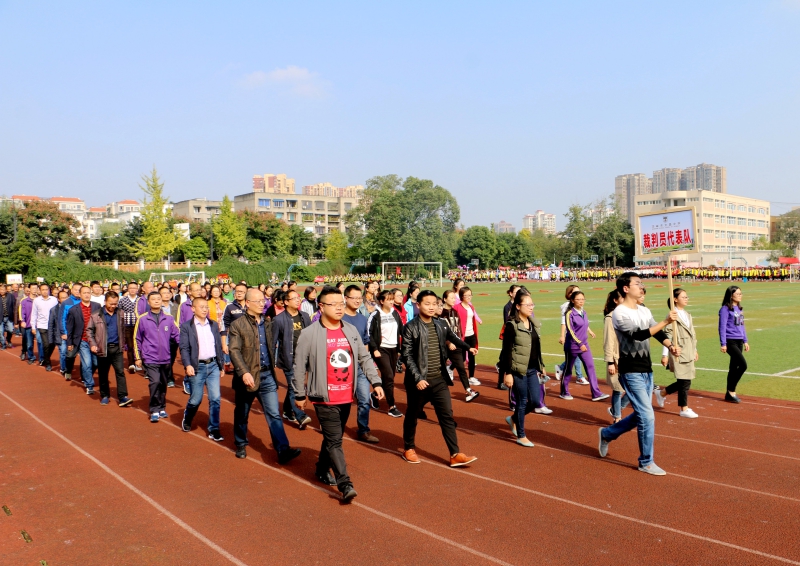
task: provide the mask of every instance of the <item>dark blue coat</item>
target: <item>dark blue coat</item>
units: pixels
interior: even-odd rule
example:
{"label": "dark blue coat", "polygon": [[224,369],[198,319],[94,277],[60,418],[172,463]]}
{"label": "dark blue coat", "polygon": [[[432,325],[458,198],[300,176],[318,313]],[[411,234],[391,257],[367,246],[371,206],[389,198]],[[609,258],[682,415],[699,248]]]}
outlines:
{"label": "dark blue coat", "polygon": [[[80,347],[85,326],[85,322],[83,316],[81,306],[81,300],[77,303],[70,306],[66,321],[67,346],[72,346],[76,349]],[[98,311],[102,308],[99,304],[92,302],[90,307],[92,314]]]}
{"label": "dark blue coat", "polygon": [[[194,316],[180,325],[180,345],[181,359],[184,367],[193,367],[196,373],[199,365],[199,347],[196,327],[195,326],[195,318]],[[216,360],[218,366],[222,371],[224,364],[224,360],[219,326],[215,321],[208,319],[215,342]]]}
{"label": "dark blue coat", "polygon": [[[277,357],[276,366],[283,370],[293,370],[294,365],[293,360],[293,325],[292,316],[285,310],[273,319],[272,324],[273,335],[275,340],[275,349]],[[303,329],[307,327],[311,324],[311,320],[308,314],[302,311],[298,311],[302,318]]]}

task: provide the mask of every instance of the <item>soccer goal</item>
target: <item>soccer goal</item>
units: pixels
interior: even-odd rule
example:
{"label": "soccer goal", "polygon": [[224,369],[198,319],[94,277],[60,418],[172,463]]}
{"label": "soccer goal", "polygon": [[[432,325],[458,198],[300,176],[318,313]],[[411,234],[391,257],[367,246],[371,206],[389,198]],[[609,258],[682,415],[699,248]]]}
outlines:
{"label": "soccer goal", "polygon": [[426,285],[441,287],[443,286],[442,269],[442,262],[383,262],[381,265],[381,283],[382,287],[394,284],[407,283],[414,280]]}
{"label": "soccer goal", "polygon": [[149,281],[155,284],[159,284],[172,281],[184,283],[191,283],[195,282],[203,284],[206,280],[205,271],[185,271],[183,272],[167,272],[151,273]]}
{"label": "soccer goal", "polygon": [[800,264],[793,264],[788,266],[789,268],[790,282],[795,283],[800,282]]}

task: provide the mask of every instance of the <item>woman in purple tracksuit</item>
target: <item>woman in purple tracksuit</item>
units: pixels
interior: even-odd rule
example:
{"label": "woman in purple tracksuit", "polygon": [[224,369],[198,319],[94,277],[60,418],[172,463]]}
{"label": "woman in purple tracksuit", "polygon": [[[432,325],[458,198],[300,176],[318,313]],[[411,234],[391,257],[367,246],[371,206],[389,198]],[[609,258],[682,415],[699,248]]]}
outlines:
{"label": "woman in purple tracksuit", "polygon": [[572,370],[576,360],[580,359],[586,370],[586,375],[589,380],[593,401],[599,401],[610,396],[601,392],[598,386],[591,350],[588,345],[588,336],[594,338],[595,334],[589,327],[589,319],[583,308],[585,300],[584,293],[575,290],[570,296],[570,304],[565,315],[565,320],[567,329],[565,347],[567,358],[564,377],[561,383],[561,399],[572,400],[568,387],[572,374]]}
{"label": "woman in purple tracksuit", "polygon": [[719,331],[721,351],[728,354],[730,358],[729,371],[727,377],[727,389],[725,397],[725,401],[732,403],[741,403],[736,393],[737,384],[747,369],[747,364],[742,352],[749,352],[749,346],[745,326],[743,310],[741,306],[742,292],[738,286],[729,286],[726,291],[719,314]]}

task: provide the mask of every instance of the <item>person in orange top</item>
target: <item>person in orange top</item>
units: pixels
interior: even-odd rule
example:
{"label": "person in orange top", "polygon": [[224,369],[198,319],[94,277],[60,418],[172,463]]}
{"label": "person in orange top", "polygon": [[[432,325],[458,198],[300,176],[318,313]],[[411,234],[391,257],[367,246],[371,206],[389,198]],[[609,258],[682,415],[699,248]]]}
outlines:
{"label": "person in orange top", "polygon": [[209,312],[208,313],[208,318],[219,324],[221,324],[227,303],[222,297],[222,291],[219,286],[212,286],[210,293],[211,297],[208,301]]}

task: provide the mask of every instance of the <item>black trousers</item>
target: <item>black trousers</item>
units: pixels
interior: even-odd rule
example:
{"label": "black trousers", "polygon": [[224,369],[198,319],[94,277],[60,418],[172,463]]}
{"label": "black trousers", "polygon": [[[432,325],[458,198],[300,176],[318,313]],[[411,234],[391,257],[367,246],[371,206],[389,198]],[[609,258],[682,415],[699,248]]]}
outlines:
{"label": "black trousers", "polygon": [[332,469],[340,492],[344,492],[345,487],[352,484],[351,480],[347,472],[345,458],[342,446],[344,429],[351,410],[351,403],[346,404],[328,405],[314,404],[323,437],[316,471],[323,476],[328,470]]}
{"label": "black trousers", "polygon": [[149,381],[149,388],[150,396],[149,409],[151,413],[158,412],[166,409],[166,395],[167,381],[169,370],[169,364],[147,364],[143,364],[145,373]]}
{"label": "black trousers", "polygon": [[380,347],[379,351],[381,355],[377,358],[373,357],[381,376],[382,385],[389,408],[395,406],[394,389],[394,380],[398,357],[398,348],[386,348]]}
{"label": "black trousers", "polygon": [[124,337],[125,345],[127,349],[127,366],[135,365],[134,337],[135,326],[124,326]]}
{"label": "black trousers", "polygon": [[108,344],[105,358],[98,356],[98,374],[99,388],[101,397],[110,397],[109,377],[108,377],[110,368],[113,367],[115,373],[117,388],[117,398],[121,399],[128,396],[126,377],[124,371],[122,351],[119,344]]}
{"label": "black trousers", "polygon": [[[463,355],[465,360],[468,360],[468,370],[470,378],[474,377],[475,373],[475,369],[476,363],[475,356],[470,353],[469,350],[463,350]],[[477,344],[477,339],[474,334],[471,336],[463,338],[464,342],[468,344],[471,348],[475,348]]]}
{"label": "black trousers", "polygon": [[683,407],[688,406],[688,394],[692,380],[686,380],[678,379],[673,383],[666,387],[665,391],[667,395],[677,392],[678,394],[678,406]]}
{"label": "black trousers", "polygon": [[435,379],[428,382],[429,386],[423,390],[419,390],[414,382],[406,382],[406,387],[408,407],[405,416],[403,427],[403,436],[405,449],[415,448],[415,436],[417,425],[417,415],[425,404],[430,402],[434,409],[447,447],[451,456],[459,452],[456,430],[456,426],[453,416],[450,392],[445,379]]}
{"label": "black trousers", "polygon": [[747,363],[743,354],[743,340],[733,340],[729,339],[727,342],[727,352],[730,357],[729,371],[727,377],[727,390],[731,392],[735,392],[739,381],[747,369]]}
{"label": "black trousers", "polygon": [[45,367],[51,367],[51,357],[55,347],[55,344],[50,344],[47,333],[47,329],[37,329],[37,335],[41,337],[42,346],[44,363]]}
{"label": "black trousers", "polygon": [[447,350],[449,360],[451,361],[451,366],[458,375],[459,379],[465,390],[470,388],[468,377],[464,362],[463,353],[461,349],[457,348],[454,350]]}
{"label": "black trousers", "polygon": [[174,370],[173,370],[179,347],[179,345],[172,342],[170,342],[170,363],[168,368],[167,381],[170,382],[174,382]]}

